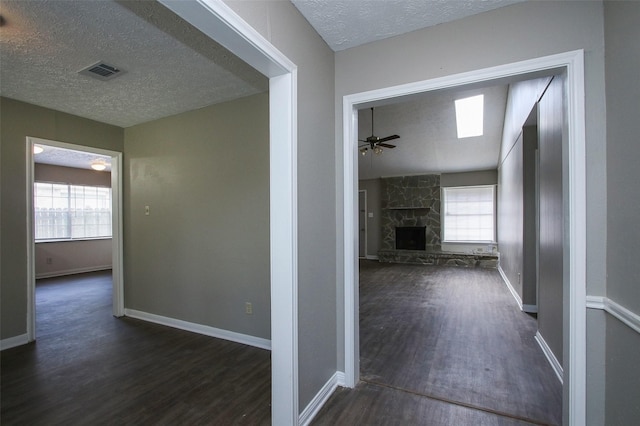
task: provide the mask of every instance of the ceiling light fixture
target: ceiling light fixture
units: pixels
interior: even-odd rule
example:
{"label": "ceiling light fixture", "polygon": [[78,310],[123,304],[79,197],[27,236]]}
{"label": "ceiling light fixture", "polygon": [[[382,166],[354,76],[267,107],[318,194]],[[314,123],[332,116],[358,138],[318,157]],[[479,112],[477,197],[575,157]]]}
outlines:
{"label": "ceiling light fixture", "polygon": [[375,146],[373,150],[374,153],[378,155],[382,154],[383,150],[384,149],[379,146]]}
{"label": "ceiling light fixture", "polygon": [[483,136],[483,115],[484,95],[478,95],[476,96],[455,100],[456,117],[457,127],[457,134],[459,139],[478,136]]}
{"label": "ceiling light fixture", "polygon": [[43,152],[44,150],[44,148],[38,145],[33,145],[33,154],[39,154]]}
{"label": "ceiling light fixture", "polygon": [[97,171],[102,171],[106,169],[107,165],[105,161],[103,160],[96,160],[91,163],[91,168]]}

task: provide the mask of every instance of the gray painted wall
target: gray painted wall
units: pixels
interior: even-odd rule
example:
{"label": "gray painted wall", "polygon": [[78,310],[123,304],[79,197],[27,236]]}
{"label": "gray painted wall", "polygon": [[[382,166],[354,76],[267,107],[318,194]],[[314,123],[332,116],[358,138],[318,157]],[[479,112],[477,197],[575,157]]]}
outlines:
{"label": "gray painted wall", "polygon": [[483,171],[478,171],[458,173],[442,173],[440,176],[440,183],[441,187],[473,186],[474,185],[493,185],[498,183],[498,175],[497,170],[481,170]]}
{"label": "gray painted wall", "polygon": [[550,81],[551,77],[544,77],[510,84],[500,156],[498,196],[498,237],[501,268],[510,283],[519,295],[526,310],[537,304],[536,280],[536,240],[535,160],[537,145],[537,127],[524,125],[530,122],[537,123],[537,112],[536,105]]}
{"label": "gray painted wall", "polygon": [[298,292],[299,331],[298,335],[299,395],[299,407],[301,412],[321,388],[336,373],[336,322],[338,301],[336,291],[336,246],[338,239],[336,232],[336,193],[334,143],[334,54],[306,20],[289,1],[235,1],[231,0],[226,3],[271,43],[298,66],[297,116],[298,140]]}
{"label": "gray painted wall", "polygon": [[[125,308],[132,309],[267,339],[270,339],[269,204],[269,153],[268,94],[261,94],[165,118],[125,129],[125,171],[124,204],[127,208],[124,219]],[[253,315],[245,314],[245,302],[253,303]],[[145,206],[149,206],[150,214],[145,216]]]}
{"label": "gray painted wall", "polygon": [[[640,71],[640,3],[609,1],[605,3],[606,76],[607,92],[606,114],[607,122],[607,148],[606,152],[607,170],[607,197],[600,207],[610,206],[607,210],[606,240],[593,240],[593,244],[601,244],[606,241],[607,251],[607,297],[640,316],[640,288],[638,281],[636,253],[640,236],[640,228],[637,223],[640,210],[640,196],[637,190],[637,183],[640,179],[638,134],[640,134],[640,121],[638,117],[640,93],[638,78]],[[637,364],[640,351],[640,335],[609,315],[606,324],[606,425],[636,424],[640,418],[640,369]]]}
{"label": "gray painted wall", "polygon": [[539,174],[539,222],[538,291],[538,330],[559,362],[563,364],[563,311],[563,300],[567,300],[564,291],[565,274],[564,231],[565,206],[563,204],[563,193],[566,182],[563,176],[563,133],[565,128],[564,115],[564,78],[556,75],[540,100],[538,110]]}
{"label": "gray painted wall", "polygon": [[523,138],[521,133],[509,150],[499,169],[498,202],[498,241],[500,256],[500,267],[514,289],[522,300],[523,292],[522,279],[523,270],[524,228],[523,177]]}
{"label": "gray painted wall", "polygon": [[26,199],[26,137],[29,136],[122,152],[124,139],[123,129],[113,126],[25,103],[5,98],[0,98],[0,120],[2,124],[0,131],[1,147],[1,207],[1,250],[2,254],[0,270],[1,278],[0,288],[2,296],[0,310],[0,337],[4,339],[26,334],[27,300],[27,267],[26,252],[27,248],[26,231],[27,222]]}

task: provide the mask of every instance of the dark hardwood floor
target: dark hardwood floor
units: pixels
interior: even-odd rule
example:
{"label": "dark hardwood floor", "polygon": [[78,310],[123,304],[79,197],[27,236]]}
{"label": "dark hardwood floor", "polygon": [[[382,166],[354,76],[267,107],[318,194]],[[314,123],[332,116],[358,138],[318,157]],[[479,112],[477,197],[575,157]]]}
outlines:
{"label": "dark hardwood floor", "polygon": [[[536,329],[535,319],[519,311],[496,271],[490,270],[384,264],[363,261],[360,273],[361,381],[355,389],[338,389],[312,423],[318,425],[518,425],[561,424],[561,387],[533,339]],[[40,281],[37,287],[37,342],[1,352],[1,425],[149,424],[188,425],[270,425],[270,352],[129,318],[111,317],[111,282],[109,272]]]}
{"label": "dark hardwood floor", "polygon": [[360,269],[360,357],[361,383],[354,389],[341,389],[332,396],[313,422],[318,425],[343,424],[389,425],[412,424],[437,425],[464,425],[561,424],[562,387],[535,341],[536,320],[520,311],[496,270],[390,264],[361,260]]}
{"label": "dark hardwood floor", "polygon": [[109,272],[87,274],[39,281],[36,291],[37,307],[37,342],[1,352],[1,395],[0,424],[5,425],[99,425],[103,424],[132,425],[154,424],[225,425],[237,424],[258,425],[271,423],[271,397],[270,352],[264,350],[128,318],[114,318],[111,314],[111,278]]}

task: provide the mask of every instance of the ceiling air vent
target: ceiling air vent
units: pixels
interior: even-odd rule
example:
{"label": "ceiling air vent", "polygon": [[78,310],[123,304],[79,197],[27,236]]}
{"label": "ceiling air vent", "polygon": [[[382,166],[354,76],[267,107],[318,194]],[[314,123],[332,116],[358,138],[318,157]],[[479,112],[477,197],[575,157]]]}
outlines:
{"label": "ceiling air vent", "polygon": [[79,74],[89,76],[100,80],[105,81],[112,79],[124,73],[123,71],[114,66],[107,64],[103,62],[99,62],[85,68],[79,72]]}

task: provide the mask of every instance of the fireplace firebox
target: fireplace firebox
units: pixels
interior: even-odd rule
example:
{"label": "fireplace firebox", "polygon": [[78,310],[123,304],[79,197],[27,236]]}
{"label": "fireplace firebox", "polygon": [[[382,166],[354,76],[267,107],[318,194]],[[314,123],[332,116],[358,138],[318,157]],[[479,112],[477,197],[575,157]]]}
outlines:
{"label": "fireplace firebox", "polygon": [[396,241],[396,250],[419,250],[426,251],[426,225],[421,227],[395,227]]}

